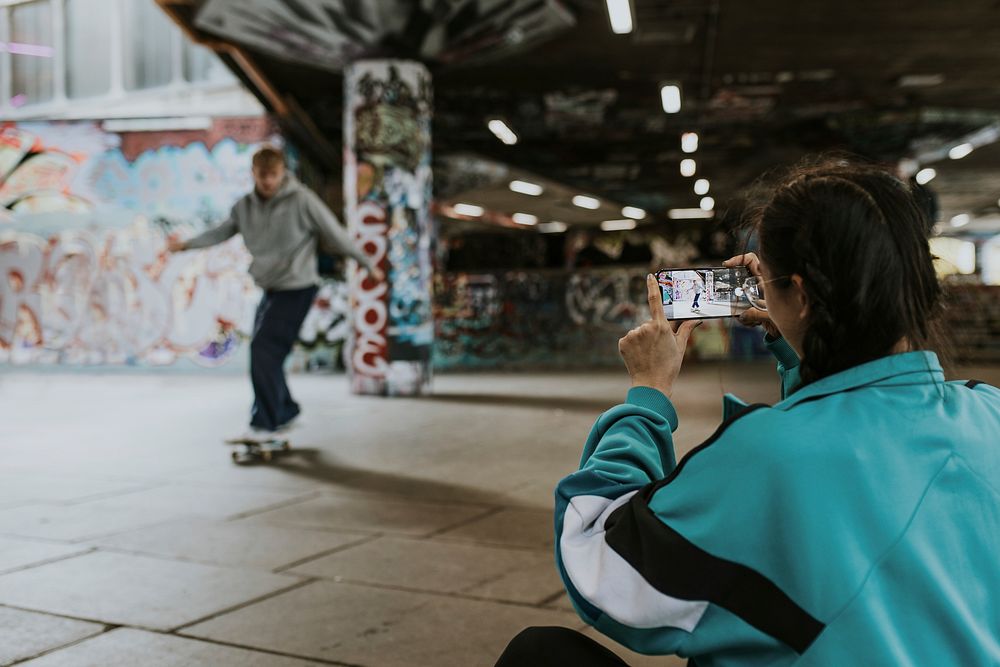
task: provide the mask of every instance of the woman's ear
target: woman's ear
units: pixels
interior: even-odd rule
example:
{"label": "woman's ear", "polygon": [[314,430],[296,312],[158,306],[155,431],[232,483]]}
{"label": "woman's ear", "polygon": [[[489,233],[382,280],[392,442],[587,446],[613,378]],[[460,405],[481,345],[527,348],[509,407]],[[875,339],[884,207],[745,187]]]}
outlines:
{"label": "woman's ear", "polygon": [[791,275],[792,301],[798,307],[799,311],[798,315],[799,319],[803,321],[807,319],[809,314],[809,301],[808,296],[804,288],[803,278],[797,274]]}

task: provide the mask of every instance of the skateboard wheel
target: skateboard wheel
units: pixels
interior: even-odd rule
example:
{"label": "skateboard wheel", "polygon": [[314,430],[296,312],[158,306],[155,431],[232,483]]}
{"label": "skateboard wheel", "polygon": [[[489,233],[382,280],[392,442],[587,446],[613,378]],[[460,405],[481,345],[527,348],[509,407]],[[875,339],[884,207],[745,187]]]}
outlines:
{"label": "skateboard wheel", "polygon": [[272,457],[272,453],[269,451],[262,451],[261,453],[261,457],[265,462],[270,461]]}
{"label": "skateboard wheel", "polygon": [[231,458],[234,462],[238,462],[239,458],[238,454],[236,451],[232,451],[234,452],[231,452]]}

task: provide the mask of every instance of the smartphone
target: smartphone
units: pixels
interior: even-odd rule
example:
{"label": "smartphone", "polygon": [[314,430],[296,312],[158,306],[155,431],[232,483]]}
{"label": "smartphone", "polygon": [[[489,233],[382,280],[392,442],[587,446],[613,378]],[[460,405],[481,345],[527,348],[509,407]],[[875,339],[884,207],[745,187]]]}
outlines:
{"label": "smartphone", "polygon": [[747,266],[732,267],[712,267],[658,270],[655,274],[660,289],[661,299],[666,317],[671,320],[737,317],[751,306],[744,293],[744,284],[750,276]]}

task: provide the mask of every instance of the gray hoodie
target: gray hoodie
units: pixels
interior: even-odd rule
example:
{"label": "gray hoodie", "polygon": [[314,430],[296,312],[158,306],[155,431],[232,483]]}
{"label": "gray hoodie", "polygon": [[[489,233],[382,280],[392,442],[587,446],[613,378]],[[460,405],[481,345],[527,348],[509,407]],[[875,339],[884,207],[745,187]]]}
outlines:
{"label": "gray hoodie", "polygon": [[249,271],[258,286],[266,290],[292,290],[319,284],[316,254],[318,246],[328,253],[351,257],[370,270],[374,268],[371,259],[352,242],[347,231],[315,193],[301,183],[289,172],[277,195],[263,202],[254,191],[242,197],[233,207],[227,221],[187,241],[185,245],[187,249],[204,248],[224,241],[239,233],[253,258]]}

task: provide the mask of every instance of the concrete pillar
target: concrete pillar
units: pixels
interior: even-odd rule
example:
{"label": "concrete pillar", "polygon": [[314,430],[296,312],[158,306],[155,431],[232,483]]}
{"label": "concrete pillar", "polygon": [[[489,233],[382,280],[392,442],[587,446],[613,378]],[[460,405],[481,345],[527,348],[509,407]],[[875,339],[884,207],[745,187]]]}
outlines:
{"label": "concrete pillar", "polygon": [[344,167],[345,207],[348,229],[387,275],[387,283],[376,283],[355,265],[350,270],[350,290],[353,320],[353,340],[348,352],[348,365],[353,393],[385,395],[416,395],[429,392],[433,335],[431,239],[431,134],[432,90],[430,74],[421,63],[397,60],[370,60],[353,63],[345,71]]}

